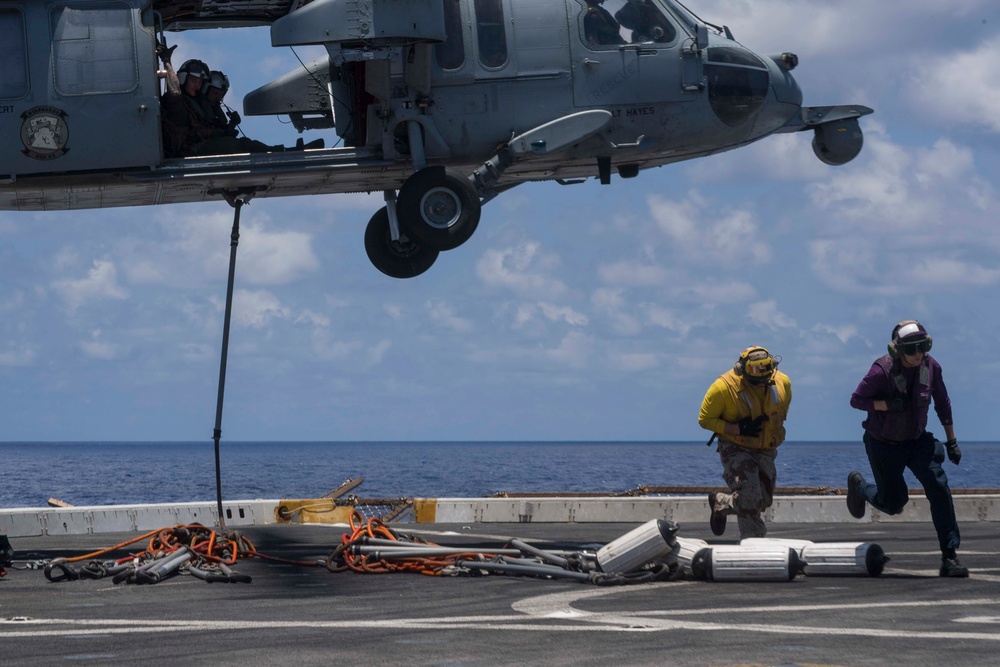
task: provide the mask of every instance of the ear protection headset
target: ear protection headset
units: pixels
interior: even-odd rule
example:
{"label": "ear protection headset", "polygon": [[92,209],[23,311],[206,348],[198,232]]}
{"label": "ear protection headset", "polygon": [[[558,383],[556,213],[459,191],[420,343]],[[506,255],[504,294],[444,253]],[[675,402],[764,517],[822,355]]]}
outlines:
{"label": "ear protection headset", "polygon": [[[918,352],[929,352],[932,347],[933,339],[926,331],[925,327],[916,320],[906,320],[897,324],[892,331],[891,340],[887,347],[889,355],[894,359],[901,354],[912,354]],[[913,337],[913,341],[905,341],[904,339]]]}
{"label": "ear protection headset", "polygon": [[743,350],[734,366],[734,371],[737,376],[746,376],[748,381],[762,383],[770,379],[780,362],[780,358],[773,357],[767,349],[759,346],[753,346]]}

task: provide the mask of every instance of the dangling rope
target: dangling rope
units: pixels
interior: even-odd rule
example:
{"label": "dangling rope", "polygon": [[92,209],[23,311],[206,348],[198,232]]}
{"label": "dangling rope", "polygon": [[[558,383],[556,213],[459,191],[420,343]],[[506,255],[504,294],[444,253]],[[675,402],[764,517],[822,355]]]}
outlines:
{"label": "dangling rope", "polygon": [[219,377],[215,425],[213,433],[214,447],[217,503],[218,523],[220,530],[225,531],[225,519],[222,504],[220,448],[222,417],[232,308],[237,250],[239,241],[239,228],[241,207],[247,203],[255,192],[255,188],[243,188],[236,190],[212,190],[208,194],[221,194],[235,211],[231,237],[231,246],[228,276]]}

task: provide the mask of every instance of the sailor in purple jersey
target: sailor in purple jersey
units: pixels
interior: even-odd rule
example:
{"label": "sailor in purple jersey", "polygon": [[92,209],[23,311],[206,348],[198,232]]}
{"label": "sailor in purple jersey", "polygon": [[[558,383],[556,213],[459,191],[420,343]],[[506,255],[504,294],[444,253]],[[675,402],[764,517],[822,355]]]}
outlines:
{"label": "sailor in purple jersey", "polygon": [[[848,475],[847,506],[853,517],[864,517],[866,502],[883,512],[892,515],[900,513],[908,501],[907,484],[902,474],[908,467],[924,488],[942,553],[941,577],[968,577],[968,569],[958,561],[956,551],[960,544],[960,535],[946,473],[942,467],[945,454],[957,466],[962,456],[954,431],[951,405],[940,364],[928,354],[932,345],[932,338],[918,321],[909,320],[898,323],[893,330],[887,354],[876,360],[851,397],[851,407],[867,412],[864,440],[875,483],[867,483],[859,470]],[[948,438],[944,445],[925,429],[931,402]]]}

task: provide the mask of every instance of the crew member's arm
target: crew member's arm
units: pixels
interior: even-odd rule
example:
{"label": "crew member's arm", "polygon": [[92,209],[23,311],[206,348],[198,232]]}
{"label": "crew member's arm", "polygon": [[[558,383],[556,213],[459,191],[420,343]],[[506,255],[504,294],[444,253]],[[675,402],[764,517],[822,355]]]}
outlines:
{"label": "crew member's arm", "polygon": [[156,53],[163,63],[164,68],[157,71],[157,77],[165,79],[167,92],[171,96],[179,96],[181,93],[179,81],[171,62],[171,55],[178,45],[168,48],[163,44],[157,44]]}
{"label": "crew member's arm", "polygon": [[856,409],[867,412],[888,410],[888,406],[885,400],[877,400],[873,397],[886,394],[886,376],[881,366],[873,364],[866,376],[862,379],[851,398],[850,405]]}
{"label": "crew member's arm", "polygon": [[932,388],[932,397],[934,404],[934,409],[945,432],[946,438],[949,441],[956,440],[955,436],[953,422],[952,407],[950,399],[943,377],[943,372],[939,363],[935,360],[931,358],[930,362],[934,367],[934,380]]}
{"label": "crew member's arm", "polygon": [[710,387],[703,400],[699,416],[699,425],[705,429],[723,435],[739,435],[739,426],[734,423],[729,423],[722,418],[727,406],[728,389],[721,380],[716,380]]}

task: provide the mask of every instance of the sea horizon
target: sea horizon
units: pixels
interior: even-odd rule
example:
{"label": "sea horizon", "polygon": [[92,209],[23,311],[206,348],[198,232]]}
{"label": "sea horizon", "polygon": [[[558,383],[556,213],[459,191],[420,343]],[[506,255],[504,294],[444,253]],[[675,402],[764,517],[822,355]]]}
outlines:
{"label": "sea horizon", "polygon": [[[318,498],[352,478],[365,480],[353,493],[360,497],[480,497],[502,493],[537,493],[624,492],[642,486],[708,486],[724,488],[718,452],[703,441],[463,441],[223,441],[219,448],[224,499]],[[216,498],[214,441],[125,441],[0,441],[0,508],[44,507],[51,497],[76,506],[164,503],[202,501]],[[785,441],[776,459],[777,486],[844,488],[849,471],[859,470],[870,479],[870,469],[863,444],[859,441]],[[959,467],[945,461],[944,467],[953,488],[1000,488],[1000,442],[961,442],[963,458]],[[908,471],[908,485],[919,486]]]}

